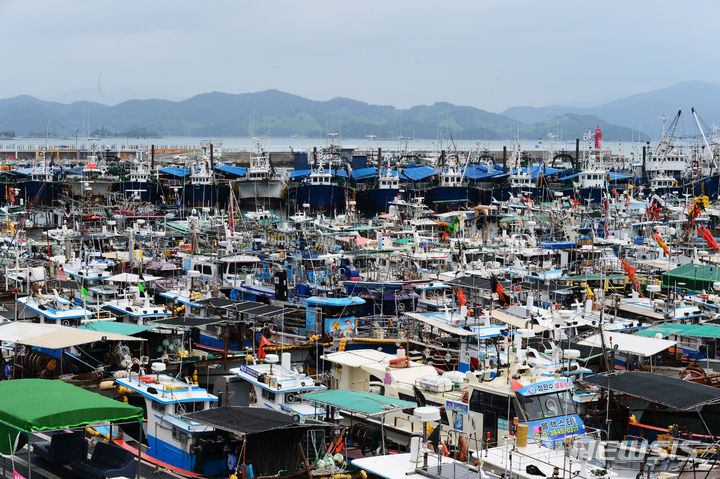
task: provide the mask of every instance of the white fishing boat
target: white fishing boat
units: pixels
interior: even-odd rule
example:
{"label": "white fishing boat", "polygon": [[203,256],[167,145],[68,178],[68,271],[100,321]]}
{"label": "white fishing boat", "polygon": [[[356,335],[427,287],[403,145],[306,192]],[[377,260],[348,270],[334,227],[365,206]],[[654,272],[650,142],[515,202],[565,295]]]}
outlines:
{"label": "white fishing boat", "polygon": [[290,353],[281,353],[282,364],[278,364],[279,359],[278,355],[272,354],[266,355],[263,363],[244,364],[229,371],[250,385],[249,401],[252,406],[276,410],[306,418],[312,418],[321,419],[324,413],[308,401],[300,398],[300,394],[327,389],[308,376],[292,369],[290,362]]}

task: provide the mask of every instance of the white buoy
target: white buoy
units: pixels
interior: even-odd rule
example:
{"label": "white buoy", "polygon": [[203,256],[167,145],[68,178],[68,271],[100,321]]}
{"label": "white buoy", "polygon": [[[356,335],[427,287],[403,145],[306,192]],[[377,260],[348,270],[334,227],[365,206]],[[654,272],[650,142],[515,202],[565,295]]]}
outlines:
{"label": "white buoy", "polygon": [[413,410],[413,416],[415,420],[423,422],[436,422],[440,420],[440,408],[433,406],[425,406],[421,407],[418,407]]}
{"label": "white buoy", "polygon": [[277,354],[267,354],[265,357],[265,362],[269,364],[276,364],[278,363],[280,358],[279,357]]}

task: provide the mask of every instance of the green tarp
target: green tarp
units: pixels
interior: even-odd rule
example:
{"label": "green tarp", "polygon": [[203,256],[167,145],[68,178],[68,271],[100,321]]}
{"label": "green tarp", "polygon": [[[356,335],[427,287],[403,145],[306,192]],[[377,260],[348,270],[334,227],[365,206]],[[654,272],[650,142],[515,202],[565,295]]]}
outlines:
{"label": "green tarp", "polygon": [[0,453],[9,455],[18,432],[28,433],[33,431],[62,429],[103,422],[135,419],[140,420],[144,415],[142,409],[105,397],[101,395],[58,380],[32,379],[17,379],[15,380],[0,381]]}
{"label": "green tarp", "polygon": [[660,333],[663,338],[672,335],[677,335],[701,338],[720,338],[720,326],[705,324],[698,325],[693,324],[665,323],[637,331],[635,334],[642,336],[653,337]]}
{"label": "green tarp", "polygon": [[90,330],[94,331],[112,333],[126,335],[130,336],[154,328],[151,326],[146,326],[129,323],[123,323],[112,321],[97,321],[79,327],[78,329]]}
{"label": "green tarp", "polygon": [[381,395],[369,393],[353,391],[333,390],[329,390],[320,392],[303,394],[301,397],[323,405],[327,405],[351,412],[364,414],[369,416],[381,414],[412,407],[417,407],[417,403],[413,402],[391,398]]}
{"label": "green tarp", "polygon": [[662,285],[668,287],[696,291],[700,291],[704,290],[708,291],[713,289],[713,283],[720,282],[720,267],[702,264],[698,264],[688,263],[662,274]]}

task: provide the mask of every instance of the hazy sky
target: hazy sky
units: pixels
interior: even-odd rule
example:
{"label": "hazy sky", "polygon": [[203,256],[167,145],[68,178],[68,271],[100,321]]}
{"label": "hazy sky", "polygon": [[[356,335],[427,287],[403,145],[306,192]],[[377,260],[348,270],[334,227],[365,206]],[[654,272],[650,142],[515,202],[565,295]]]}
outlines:
{"label": "hazy sky", "polygon": [[544,1],[540,0],[404,1],[387,0],[191,1],[116,1],[0,0],[2,51],[0,81],[0,99],[24,93],[55,101],[91,100],[112,104],[131,98],[164,98],[178,100],[213,90],[236,93],[274,88],[322,101],[338,96],[401,107],[445,101],[497,111],[516,105],[544,105],[556,103],[585,106],[687,80],[701,80],[720,84],[720,62],[716,61],[720,35],[720,1]]}

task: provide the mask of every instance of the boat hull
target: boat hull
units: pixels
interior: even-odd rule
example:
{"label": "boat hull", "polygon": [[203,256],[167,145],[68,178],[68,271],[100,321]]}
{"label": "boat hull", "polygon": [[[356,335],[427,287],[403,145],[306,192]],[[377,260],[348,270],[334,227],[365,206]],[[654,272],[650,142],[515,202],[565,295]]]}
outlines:
{"label": "boat hull", "polygon": [[23,193],[27,204],[28,204],[34,201],[36,205],[49,205],[54,203],[58,199],[61,189],[61,184],[54,182],[49,182],[33,180],[29,180],[22,184]]}
{"label": "boat hull", "polygon": [[356,194],[356,207],[359,212],[368,215],[374,215],[381,212],[387,212],[389,208],[389,204],[400,195],[402,196],[399,188],[389,188],[387,189],[373,189],[357,191]]}
{"label": "boat hull", "polygon": [[229,189],[227,185],[207,184],[199,185],[187,184],[183,190],[183,204],[187,207],[213,207],[217,206],[221,208],[226,208],[229,201]]}
{"label": "boat hull", "polygon": [[480,202],[480,193],[478,188],[470,186],[439,186],[428,189],[424,195],[426,204],[437,211],[448,211],[461,208],[471,204],[476,204]]}
{"label": "boat hull", "polygon": [[293,204],[298,211],[302,210],[304,204],[309,204],[310,209],[314,211],[327,212],[344,212],[346,209],[346,190],[344,186],[336,184],[317,185],[301,184],[295,187],[292,192],[291,204]]}
{"label": "boat hull", "polygon": [[113,184],[112,189],[113,193],[121,193],[126,199],[133,199],[139,196],[139,200],[143,201],[155,203],[159,201],[163,201],[165,194],[164,188],[160,184],[149,182],[126,181]]}
{"label": "boat hull", "polygon": [[280,200],[282,196],[283,182],[279,179],[268,179],[264,180],[255,180],[237,181],[237,198],[242,201],[246,201],[251,202],[257,199],[271,199]]}

